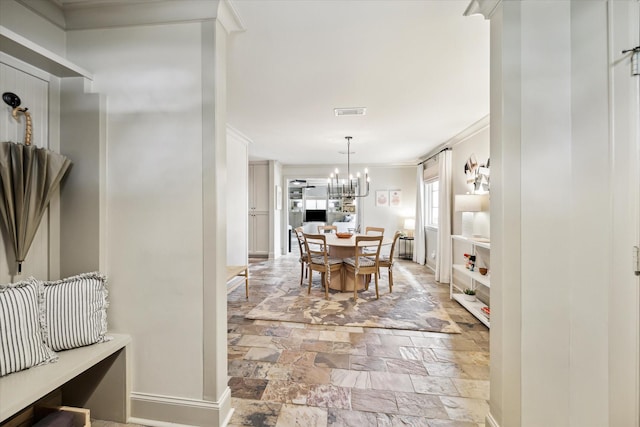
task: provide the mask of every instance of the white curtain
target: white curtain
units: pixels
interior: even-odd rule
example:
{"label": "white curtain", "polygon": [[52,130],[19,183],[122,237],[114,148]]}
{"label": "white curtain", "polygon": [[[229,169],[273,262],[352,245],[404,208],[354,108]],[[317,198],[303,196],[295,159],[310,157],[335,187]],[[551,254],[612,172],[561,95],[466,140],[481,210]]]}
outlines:
{"label": "white curtain", "polygon": [[414,240],[413,261],[422,265],[426,264],[426,248],[425,229],[424,206],[425,202],[424,175],[424,166],[422,163],[417,166],[416,189],[417,187],[416,202],[415,227]]}
{"label": "white curtain", "polygon": [[437,255],[435,276],[435,280],[441,283],[450,283],[451,254],[452,204],[452,173],[451,168],[452,158],[452,154],[451,150],[445,150],[438,154],[439,204],[437,250]]}

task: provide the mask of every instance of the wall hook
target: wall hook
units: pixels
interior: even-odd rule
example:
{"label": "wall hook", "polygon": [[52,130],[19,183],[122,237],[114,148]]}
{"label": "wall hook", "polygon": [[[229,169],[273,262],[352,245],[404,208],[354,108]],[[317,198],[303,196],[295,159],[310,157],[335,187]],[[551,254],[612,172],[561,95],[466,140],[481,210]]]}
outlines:
{"label": "wall hook", "polygon": [[634,76],[640,75],[640,71],[638,61],[639,63],[638,57],[640,54],[640,46],[631,49],[627,49],[622,51],[622,54],[631,53],[632,53],[631,60],[631,64],[632,68],[631,73]]}
{"label": "wall hook", "polygon": [[21,103],[21,101],[19,97],[15,94],[11,92],[7,92],[3,93],[2,98],[6,104],[14,108],[18,107]]}

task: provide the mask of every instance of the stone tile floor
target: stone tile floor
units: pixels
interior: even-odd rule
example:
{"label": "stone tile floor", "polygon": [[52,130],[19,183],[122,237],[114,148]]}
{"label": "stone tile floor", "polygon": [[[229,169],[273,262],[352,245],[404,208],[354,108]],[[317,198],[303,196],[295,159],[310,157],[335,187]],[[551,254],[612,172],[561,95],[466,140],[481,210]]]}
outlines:
{"label": "stone tile floor", "polygon": [[[243,286],[232,290],[228,297],[228,371],[234,411],[229,426],[353,426],[358,427],[377,426],[472,427],[484,426],[484,418],[488,412],[489,384],[489,330],[448,296],[448,286],[437,284],[428,268],[408,261],[398,260],[404,270],[408,270],[432,293],[437,296],[452,318],[463,330],[463,334],[446,334],[417,331],[317,325],[244,319],[244,315],[264,299],[282,281],[300,280],[300,269],[296,252],[274,260],[252,259],[250,269],[250,297],[245,299]],[[386,292],[387,276],[383,272],[380,291]],[[321,292],[318,273],[312,291]]]}
{"label": "stone tile floor", "polygon": [[[245,299],[243,286],[235,286],[228,295],[228,371],[234,411],[229,426],[322,427],[326,426],[383,427],[407,426],[418,427],[481,427],[488,412],[489,384],[489,330],[448,296],[448,286],[437,284],[427,268],[408,261],[398,260],[404,270],[410,271],[432,294],[437,296],[451,317],[463,330],[463,334],[446,334],[416,331],[316,325],[244,319],[244,315],[264,299],[274,287],[283,281],[300,280],[300,267],[295,252],[275,260],[251,259],[249,300]],[[121,424],[92,420],[93,427],[122,427]],[[383,272],[380,291],[386,292],[387,276]],[[319,279],[314,279],[314,291],[321,293]]]}

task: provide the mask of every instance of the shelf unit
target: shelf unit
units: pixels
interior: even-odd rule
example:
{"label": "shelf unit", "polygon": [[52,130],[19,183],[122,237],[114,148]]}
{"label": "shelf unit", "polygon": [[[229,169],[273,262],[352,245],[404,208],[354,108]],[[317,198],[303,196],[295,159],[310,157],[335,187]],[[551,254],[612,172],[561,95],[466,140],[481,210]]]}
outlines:
{"label": "shelf unit", "polygon": [[485,262],[488,262],[488,258],[490,250],[490,243],[487,241],[474,239],[459,235],[452,235],[451,250],[452,254],[451,258],[452,262],[450,281],[450,298],[456,301],[487,327],[490,327],[489,317],[482,311],[482,307],[488,306],[478,299],[471,301],[466,300],[462,290],[467,286],[457,285],[454,281],[454,271],[470,279],[472,289],[478,289],[478,285],[485,286],[489,291],[490,287],[490,277],[487,275],[483,275],[476,271],[472,271],[466,268],[465,264],[456,264],[455,249],[455,241],[462,242],[470,247],[470,254],[478,256],[478,248],[484,249],[483,253],[486,257]]}

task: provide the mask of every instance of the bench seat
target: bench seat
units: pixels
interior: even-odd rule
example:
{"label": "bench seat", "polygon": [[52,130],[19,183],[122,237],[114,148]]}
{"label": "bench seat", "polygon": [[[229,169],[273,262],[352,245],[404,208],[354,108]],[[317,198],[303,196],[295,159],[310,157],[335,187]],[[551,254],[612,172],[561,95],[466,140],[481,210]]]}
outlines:
{"label": "bench seat", "polygon": [[246,298],[248,298],[249,290],[249,282],[248,265],[233,265],[231,266],[226,266],[226,277],[227,283],[236,276],[240,276],[245,278],[245,290]]}
{"label": "bench seat", "polygon": [[65,351],[57,352],[59,358],[57,362],[36,367],[10,374],[0,379],[0,423],[8,419],[57,389],[62,389],[63,405],[86,407],[92,411],[91,417],[121,422],[125,422],[129,414],[129,383],[126,359],[126,349],[132,340],[129,335],[109,334],[114,340]]}

